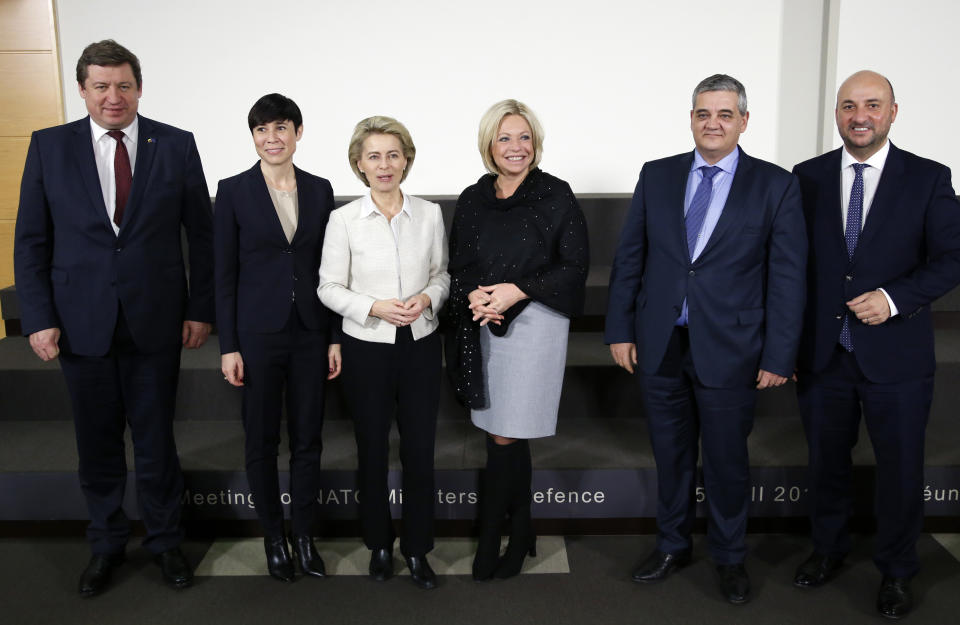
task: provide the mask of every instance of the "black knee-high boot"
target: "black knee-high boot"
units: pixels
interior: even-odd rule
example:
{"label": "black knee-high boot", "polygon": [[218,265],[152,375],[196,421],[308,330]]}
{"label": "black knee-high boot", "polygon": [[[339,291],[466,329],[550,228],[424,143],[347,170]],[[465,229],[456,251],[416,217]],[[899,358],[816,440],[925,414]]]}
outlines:
{"label": "black knee-high boot", "polygon": [[511,480],[509,458],[513,445],[497,445],[491,437],[486,436],[487,464],[483,475],[480,502],[478,547],[473,563],[472,573],[475,580],[484,581],[492,578],[499,563],[501,526],[507,511],[511,494],[510,486]]}
{"label": "black knee-high boot", "polygon": [[496,578],[507,578],[515,576],[521,571],[524,559],[527,555],[536,556],[536,536],[532,525],[531,506],[532,464],[528,440],[521,439],[508,446],[510,453],[511,493],[508,508],[510,519],[510,541],[504,556],[500,560],[495,573]]}

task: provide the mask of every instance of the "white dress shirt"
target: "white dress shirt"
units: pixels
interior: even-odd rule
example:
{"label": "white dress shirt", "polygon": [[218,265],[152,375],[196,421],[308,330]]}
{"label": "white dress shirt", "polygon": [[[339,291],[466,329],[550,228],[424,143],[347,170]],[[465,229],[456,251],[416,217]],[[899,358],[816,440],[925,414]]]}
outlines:
{"label": "white dress shirt", "polygon": [[[114,167],[114,161],[117,141],[108,135],[109,130],[101,127],[91,117],[90,121],[93,149],[101,188],[107,213],[115,234],[119,234],[119,226],[115,224],[113,220],[116,202],[116,189]],[[130,162],[131,176],[135,170],[138,133],[138,117],[135,115],[133,122],[127,127],[122,129],[124,136],[123,140],[128,152]]]}
{"label": "white dress shirt", "polygon": [[436,314],[448,297],[450,279],[447,270],[448,251],[444,223],[439,205],[404,193],[403,209],[390,222],[377,208],[368,194],[332,212],[326,229],[319,273],[318,295],[323,304],[343,317],[343,332],[352,337],[370,342],[395,343],[396,326],[369,315],[374,301],[396,299],[403,301],[421,293],[429,296],[431,303],[411,325],[412,337],[417,340],[435,331],[439,324]]}
{"label": "white dress shirt", "polygon": [[[889,141],[885,141],[883,146],[863,163],[869,166],[862,171],[863,181],[863,204],[861,220],[861,232],[867,221],[868,216],[881,176],[889,150],[890,145]],[[842,232],[846,232],[847,217],[852,188],[855,178],[854,164],[860,162],[849,153],[845,146],[841,153],[841,190]],[[898,315],[898,309],[887,292],[882,288],[877,288],[885,297],[889,305],[891,317]]]}

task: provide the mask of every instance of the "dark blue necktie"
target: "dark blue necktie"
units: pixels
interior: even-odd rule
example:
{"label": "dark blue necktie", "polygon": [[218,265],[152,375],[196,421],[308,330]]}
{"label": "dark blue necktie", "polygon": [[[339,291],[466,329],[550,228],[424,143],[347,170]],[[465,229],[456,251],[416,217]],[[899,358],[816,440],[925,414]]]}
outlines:
{"label": "dark blue necktie", "polygon": [[[844,237],[846,242],[848,258],[852,259],[857,246],[860,234],[862,221],[864,192],[863,170],[870,165],[859,163],[852,164],[855,172],[855,176],[851,191]],[[854,352],[849,324],[849,318],[851,313],[847,311],[843,318],[839,342],[848,352]]]}
{"label": "dark blue necktie", "polygon": [[699,235],[703,225],[712,194],[712,179],[722,169],[715,166],[701,166],[702,179],[695,192],[685,217],[686,231],[688,249],[691,260],[693,259]]}

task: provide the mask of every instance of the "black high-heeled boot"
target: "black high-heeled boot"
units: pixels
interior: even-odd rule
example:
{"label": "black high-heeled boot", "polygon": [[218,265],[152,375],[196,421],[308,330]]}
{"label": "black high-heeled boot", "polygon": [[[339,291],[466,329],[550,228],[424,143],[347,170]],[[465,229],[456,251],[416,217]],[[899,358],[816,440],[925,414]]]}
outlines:
{"label": "black high-heeled boot", "polygon": [[269,574],[276,579],[286,582],[292,582],[295,576],[294,565],[290,555],[285,534],[278,537],[264,537],[264,544]]}
{"label": "black high-heeled boot", "polygon": [[513,577],[520,573],[526,556],[536,557],[536,536],[532,525],[531,502],[532,465],[528,440],[521,439],[510,445],[509,468],[512,479],[511,494],[507,510],[510,517],[510,540],[504,556],[500,558],[495,573],[496,577],[502,579]]}
{"label": "black high-heeled boot", "polygon": [[486,437],[487,461],[482,480],[482,487],[480,499],[479,526],[479,537],[477,551],[473,562],[472,573],[475,581],[486,581],[492,578],[499,562],[501,535],[501,525],[507,510],[510,494],[510,479],[509,458],[511,445],[497,445],[491,436]]}
{"label": "black high-heeled boot", "polygon": [[316,577],[325,577],[326,575],[324,562],[316,549],[312,536],[308,535],[296,535],[293,539],[293,545],[301,571],[304,575],[308,575]]}

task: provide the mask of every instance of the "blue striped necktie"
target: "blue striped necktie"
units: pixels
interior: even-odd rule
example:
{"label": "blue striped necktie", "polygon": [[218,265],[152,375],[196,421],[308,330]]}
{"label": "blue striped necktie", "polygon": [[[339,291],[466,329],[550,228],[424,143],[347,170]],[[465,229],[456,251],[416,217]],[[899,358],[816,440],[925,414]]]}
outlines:
{"label": "blue striped necktie", "polygon": [[712,191],[712,180],[715,175],[720,172],[721,168],[714,166],[701,166],[702,179],[695,192],[685,217],[687,242],[690,259],[693,259],[697,243],[711,199]]}
{"label": "blue striped necktie", "polygon": [[[864,194],[863,170],[870,165],[855,162],[852,166],[855,172],[855,176],[851,191],[849,203],[844,237],[846,242],[848,259],[852,259],[857,246],[861,230]],[[849,310],[844,314],[839,341],[846,351],[854,352],[849,324],[850,312]]]}

